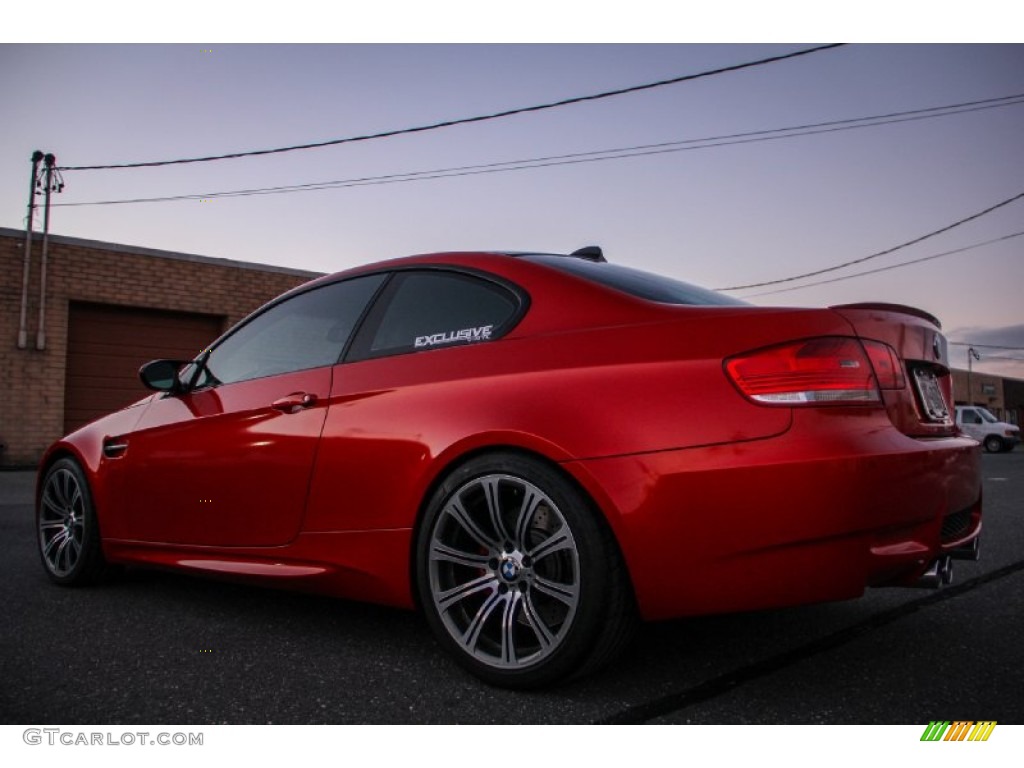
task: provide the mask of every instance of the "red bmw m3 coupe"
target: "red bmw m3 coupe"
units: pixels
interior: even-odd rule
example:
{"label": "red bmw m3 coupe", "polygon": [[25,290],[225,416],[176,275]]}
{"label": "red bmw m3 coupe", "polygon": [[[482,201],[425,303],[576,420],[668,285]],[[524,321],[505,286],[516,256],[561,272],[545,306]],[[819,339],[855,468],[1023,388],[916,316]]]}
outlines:
{"label": "red bmw m3 coupe", "polygon": [[608,263],[593,246],[568,256],[530,253],[442,253],[383,262],[314,280],[268,303],[189,361],[157,360],[143,366],[139,375],[154,394],[58,440],[43,457],[37,491],[37,534],[42,563],[52,581],[70,586],[96,581],[114,564],[160,567],[274,584],[421,610],[438,640],[461,664],[490,684],[534,687],[596,669],[623,648],[636,621],[853,598],[870,586],[938,586],[951,578],[951,558],[977,558],[982,508],[978,445],[955,426],[947,346],[936,319],[915,308],[871,303],[819,309],[761,308],[671,279]]}

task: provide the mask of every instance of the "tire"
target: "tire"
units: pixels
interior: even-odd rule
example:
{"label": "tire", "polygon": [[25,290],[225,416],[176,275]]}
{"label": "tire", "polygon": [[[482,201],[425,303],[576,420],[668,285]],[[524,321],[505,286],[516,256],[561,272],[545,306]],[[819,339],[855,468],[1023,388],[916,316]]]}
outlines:
{"label": "tire", "polygon": [[534,688],[596,669],[611,660],[628,643],[636,619],[633,597],[619,551],[608,529],[586,496],[556,469],[540,461],[520,455],[502,453],[475,458],[452,473],[430,498],[417,539],[416,583],[422,608],[437,641],[466,669],[489,684],[512,688]]}
{"label": "tire", "polygon": [[70,458],[61,458],[46,471],[37,503],[36,516],[36,528],[39,554],[48,577],[57,584],[71,586],[91,584],[100,580],[107,567],[102,553],[100,533],[90,490],[84,474],[77,462]]}
{"label": "tire", "polygon": [[994,435],[989,435],[984,440],[984,447],[987,452],[994,453],[1002,452],[1004,448],[1002,439]]}

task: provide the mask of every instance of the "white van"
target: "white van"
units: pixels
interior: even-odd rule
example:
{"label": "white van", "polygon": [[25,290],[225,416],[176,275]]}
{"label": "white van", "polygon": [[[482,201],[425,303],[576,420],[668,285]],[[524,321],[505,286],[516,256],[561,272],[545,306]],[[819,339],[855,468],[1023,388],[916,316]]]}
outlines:
{"label": "white van", "polygon": [[986,451],[991,452],[1011,451],[1020,440],[1020,429],[1015,425],[1000,421],[984,407],[976,406],[955,406],[956,420],[957,424],[963,432],[982,443]]}

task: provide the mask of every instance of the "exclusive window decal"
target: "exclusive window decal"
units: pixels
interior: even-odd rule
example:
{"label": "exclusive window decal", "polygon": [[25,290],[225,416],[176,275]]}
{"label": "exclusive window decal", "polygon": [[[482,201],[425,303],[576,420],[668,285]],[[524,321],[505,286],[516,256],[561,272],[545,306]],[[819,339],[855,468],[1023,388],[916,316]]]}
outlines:
{"label": "exclusive window decal", "polygon": [[463,329],[456,331],[449,331],[428,335],[416,337],[414,344],[416,349],[460,342],[476,342],[490,340],[493,324],[474,328]]}

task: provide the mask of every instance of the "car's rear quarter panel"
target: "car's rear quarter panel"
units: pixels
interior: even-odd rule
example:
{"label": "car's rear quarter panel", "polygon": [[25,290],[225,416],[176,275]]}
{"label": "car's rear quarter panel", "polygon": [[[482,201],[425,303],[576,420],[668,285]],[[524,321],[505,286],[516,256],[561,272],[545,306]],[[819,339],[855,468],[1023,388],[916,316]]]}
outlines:
{"label": "car's rear quarter panel", "polygon": [[[687,614],[754,609],[859,596],[866,585],[881,584],[918,571],[937,555],[943,516],[971,508],[981,498],[977,447],[963,437],[924,441],[906,437],[893,430],[884,412],[874,409],[854,414],[820,410],[794,413],[794,427],[783,436],[769,440],[569,463],[565,465],[592,494],[619,512],[624,522],[620,537],[644,616],[653,619]],[[643,476],[652,479],[648,485],[636,483]],[[841,430],[829,422],[842,419]]]}

